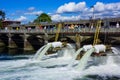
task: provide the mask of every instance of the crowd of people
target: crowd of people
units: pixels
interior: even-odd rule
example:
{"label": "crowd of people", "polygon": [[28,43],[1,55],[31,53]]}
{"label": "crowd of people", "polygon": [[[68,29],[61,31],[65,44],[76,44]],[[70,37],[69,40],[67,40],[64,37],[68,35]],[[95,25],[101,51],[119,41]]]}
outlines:
{"label": "crowd of people", "polygon": [[[67,25],[61,26],[61,29],[65,31],[81,31],[83,29],[90,29],[88,30],[92,29],[91,30],[96,28],[96,26],[91,26],[93,25],[90,26],[77,24],[71,24]],[[40,25],[39,27],[37,26],[34,28],[29,27],[25,28],[26,30],[30,31],[34,29],[41,30],[49,31],[53,31],[57,30],[58,26],[52,25],[48,26],[44,26]],[[107,29],[112,28],[116,28],[116,29],[120,28],[120,26],[118,22],[115,27],[115,24],[113,27],[112,25],[108,26],[101,26],[101,28]],[[15,27],[14,30],[18,30],[21,28]],[[8,27],[6,27],[3,29],[7,31],[8,29]],[[36,27],[37,27],[37,28],[36,29]]]}

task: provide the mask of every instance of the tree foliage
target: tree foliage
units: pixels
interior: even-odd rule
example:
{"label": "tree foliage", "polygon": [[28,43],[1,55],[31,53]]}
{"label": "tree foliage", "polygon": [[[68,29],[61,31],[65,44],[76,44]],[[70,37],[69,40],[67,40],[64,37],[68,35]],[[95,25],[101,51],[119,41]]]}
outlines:
{"label": "tree foliage", "polygon": [[1,20],[4,20],[5,18],[5,11],[4,13],[1,9],[0,12]]}
{"label": "tree foliage", "polygon": [[5,18],[5,11],[4,13],[1,9],[0,12],[0,28],[2,28],[2,20],[6,19]]}
{"label": "tree foliage", "polygon": [[0,19],[0,27],[2,27],[2,21]]}
{"label": "tree foliage", "polygon": [[37,17],[34,21],[36,23],[47,22],[49,22],[47,23],[52,22],[51,17],[45,13],[43,13]]}

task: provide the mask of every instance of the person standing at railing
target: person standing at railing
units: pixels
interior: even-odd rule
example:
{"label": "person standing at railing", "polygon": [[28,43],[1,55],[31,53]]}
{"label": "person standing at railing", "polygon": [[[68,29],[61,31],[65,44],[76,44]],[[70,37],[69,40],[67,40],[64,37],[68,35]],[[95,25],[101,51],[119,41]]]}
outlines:
{"label": "person standing at railing", "polygon": [[46,26],[43,27],[45,28],[43,28],[46,33]]}
{"label": "person standing at railing", "polygon": [[54,26],[54,31],[56,31],[56,26]]}
{"label": "person standing at railing", "polygon": [[31,31],[31,27],[28,27],[28,31]]}
{"label": "person standing at railing", "polygon": [[68,25],[66,25],[63,27],[63,31],[66,32],[68,31]]}
{"label": "person standing at railing", "polygon": [[16,30],[18,31],[19,29],[17,26]]}
{"label": "person standing at railing", "polygon": [[69,27],[71,26],[68,25],[66,26],[67,32],[69,31]]}
{"label": "person standing at railing", "polygon": [[54,25],[53,27],[52,25],[51,31],[53,32],[55,29]]}
{"label": "person standing at railing", "polygon": [[43,27],[41,25],[39,26],[40,30],[43,30]]}
{"label": "person standing at railing", "polygon": [[81,27],[82,26],[78,25],[78,31],[81,31]]}
{"label": "person standing at railing", "polygon": [[118,22],[117,21],[116,28],[119,28],[120,27]]}
{"label": "person standing at railing", "polygon": [[70,31],[73,31],[74,29],[74,25],[72,23],[70,27],[69,26]]}
{"label": "person standing at railing", "polygon": [[5,28],[6,32],[8,29],[6,26]]}
{"label": "person standing at railing", "polygon": [[117,21],[116,27],[116,31],[119,31],[119,27],[120,27],[118,22]]}
{"label": "person standing at railing", "polygon": [[78,25],[76,25],[74,26],[75,32],[78,31]]}

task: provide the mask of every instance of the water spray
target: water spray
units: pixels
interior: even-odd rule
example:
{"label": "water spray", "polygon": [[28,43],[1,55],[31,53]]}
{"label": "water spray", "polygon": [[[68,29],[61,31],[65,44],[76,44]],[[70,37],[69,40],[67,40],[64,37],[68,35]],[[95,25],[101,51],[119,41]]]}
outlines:
{"label": "water spray", "polygon": [[89,58],[92,53],[94,53],[94,52],[99,54],[101,52],[105,52],[106,50],[106,46],[102,44],[98,45],[93,45],[95,46],[87,45],[83,46],[83,50],[87,51],[86,52],[82,57],[79,62],[77,66],[74,68],[78,70],[83,70],[85,67]]}

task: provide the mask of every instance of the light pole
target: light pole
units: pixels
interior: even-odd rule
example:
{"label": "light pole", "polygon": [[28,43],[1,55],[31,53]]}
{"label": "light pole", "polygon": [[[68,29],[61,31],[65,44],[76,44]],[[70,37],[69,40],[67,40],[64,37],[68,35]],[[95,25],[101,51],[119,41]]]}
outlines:
{"label": "light pole", "polygon": [[91,6],[92,12],[92,19],[95,19],[94,10],[94,6]]}
{"label": "light pole", "polygon": [[94,6],[91,6],[92,12],[91,23],[91,29],[93,29],[94,23],[94,18],[95,20],[94,13]]}

